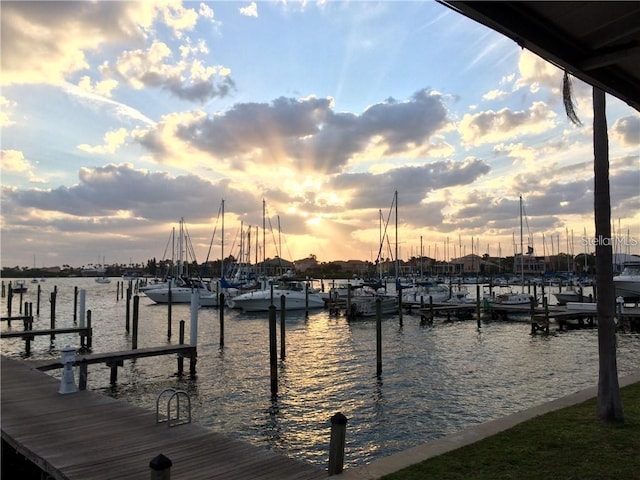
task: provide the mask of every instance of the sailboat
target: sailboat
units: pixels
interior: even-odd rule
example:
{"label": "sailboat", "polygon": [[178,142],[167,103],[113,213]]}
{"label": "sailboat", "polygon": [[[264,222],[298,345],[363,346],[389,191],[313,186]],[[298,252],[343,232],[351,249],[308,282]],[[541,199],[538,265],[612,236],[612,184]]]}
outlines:
{"label": "sailboat", "polygon": [[[370,287],[364,287],[360,294],[354,296],[351,300],[350,311],[347,312],[347,316],[351,318],[358,317],[370,317],[377,315],[377,301],[381,302],[381,314],[384,315],[398,313],[399,308],[397,295],[389,293],[380,288],[376,288],[382,286],[382,272],[380,271],[377,285]],[[399,281],[398,236],[398,193],[396,189],[392,203],[391,208],[395,208],[395,226],[396,230],[395,247],[395,269],[396,287],[399,291],[402,288]],[[382,252],[387,235],[386,231],[391,214],[390,210],[384,230],[383,234],[381,230],[379,250],[377,259],[377,263],[381,266]]]}
{"label": "sailboat", "polygon": [[[524,293],[524,256],[523,229],[523,218],[524,214],[522,197],[521,194],[519,198],[520,212],[520,262],[521,284],[522,292],[517,292],[509,291],[500,293],[497,295],[485,295],[484,302],[490,305],[530,305],[533,298],[531,295]],[[530,244],[527,248],[527,254],[529,255],[533,253],[533,248]]]}
{"label": "sailboat", "polygon": [[210,285],[199,279],[191,279],[186,276],[184,271],[184,253],[188,239],[186,236],[184,217],[180,219],[179,239],[179,255],[177,276],[184,284],[176,286],[169,283],[164,286],[147,290],[143,293],[155,303],[163,304],[170,303],[190,303],[193,293],[197,292],[199,296],[199,306],[218,306],[218,300],[216,292],[210,289]]}

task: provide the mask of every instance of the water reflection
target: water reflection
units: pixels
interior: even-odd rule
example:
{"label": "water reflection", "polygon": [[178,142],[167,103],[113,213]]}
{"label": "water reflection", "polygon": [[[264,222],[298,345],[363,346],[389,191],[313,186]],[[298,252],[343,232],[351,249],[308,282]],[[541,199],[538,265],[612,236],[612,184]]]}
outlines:
{"label": "water reflection", "polygon": [[[225,345],[221,349],[218,309],[202,309],[199,313],[197,378],[177,377],[175,356],[126,361],[118,373],[118,385],[109,387],[109,369],[103,365],[89,365],[89,387],[154,411],[157,394],[167,387],[184,389],[191,395],[194,423],[326,467],[331,416],[340,410],[348,419],[346,465],[357,465],[497,417],[506,415],[597,383],[597,330],[582,330],[531,337],[529,324],[486,320],[479,331],[475,320],[461,321],[438,319],[431,325],[421,323],[419,315],[405,313],[402,328],[397,317],[386,317],[382,323],[382,376],[376,377],[376,320],[349,321],[315,310],[307,319],[301,311],[286,315],[286,358],[278,361],[279,390],[272,399],[270,389],[268,315],[246,314],[225,310]],[[115,284],[98,285],[91,279],[59,279],[47,282],[46,289],[58,284],[57,326],[73,326],[73,286],[87,289],[86,306],[93,311],[94,353],[130,349],[132,335],[125,332],[126,301],[116,301]],[[189,338],[189,306],[175,304],[172,309],[172,337],[167,339],[167,308],[140,297],[139,348],[178,343],[178,321],[185,320],[185,338]],[[622,334],[618,336],[618,366],[621,376],[634,370],[640,362],[640,334]],[[33,359],[57,356],[50,348],[47,336],[32,342]],[[4,338],[2,346],[4,355],[23,357],[24,341]],[[43,308],[34,328],[48,328],[49,310]],[[58,336],[56,345],[78,342],[77,336]]]}

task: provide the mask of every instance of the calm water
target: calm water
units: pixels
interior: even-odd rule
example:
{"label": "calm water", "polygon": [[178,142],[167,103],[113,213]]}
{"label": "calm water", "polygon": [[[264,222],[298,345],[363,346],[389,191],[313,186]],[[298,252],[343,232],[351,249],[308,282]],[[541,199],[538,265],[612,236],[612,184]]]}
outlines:
{"label": "calm water", "polygon": [[[170,356],[128,361],[119,370],[117,387],[109,387],[109,368],[98,364],[89,367],[89,388],[154,411],[156,395],[165,387],[177,387],[190,392],[194,422],[229,435],[326,468],[331,416],[339,411],[348,416],[346,466],[359,465],[448,434],[597,384],[597,330],[585,330],[542,336],[529,336],[530,324],[523,322],[486,321],[478,331],[475,320],[455,322],[436,321],[433,326],[421,326],[419,315],[404,314],[404,326],[400,328],[398,316],[383,319],[383,375],[376,378],[375,319],[348,322],[342,317],[330,317],[326,311],[315,311],[306,320],[303,313],[288,313],[286,359],[279,362],[279,394],[274,400],[270,393],[268,314],[245,314],[225,309],[225,347],[219,348],[219,312],[216,308],[199,310],[197,379],[177,378],[175,357]],[[50,328],[50,292],[57,286],[56,326],[73,326],[74,287],[86,290],[86,308],[92,311],[94,353],[130,349],[131,336],[125,332],[126,301],[116,301],[116,278],[108,285],[96,284],[92,278],[49,279],[40,285],[42,290],[40,309],[34,328]],[[167,308],[140,296],[139,347],[178,343],[178,322],[185,319],[188,342],[190,313],[188,305],[173,306],[173,337],[167,341]],[[640,334],[618,334],[618,370],[622,377],[640,366]],[[45,336],[32,342],[32,358],[58,357]],[[24,357],[24,341],[2,339],[2,354],[14,357]],[[54,348],[80,344],[76,335],[59,335]],[[31,284],[23,300],[35,303],[37,285]],[[19,314],[17,296],[13,306],[13,315]],[[1,313],[6,316],[6,299],[2,298]]]}

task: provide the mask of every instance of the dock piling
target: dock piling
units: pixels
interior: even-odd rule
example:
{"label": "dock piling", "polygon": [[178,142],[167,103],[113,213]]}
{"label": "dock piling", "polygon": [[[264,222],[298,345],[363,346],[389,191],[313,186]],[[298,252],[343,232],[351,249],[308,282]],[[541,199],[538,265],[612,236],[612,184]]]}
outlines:
{"label": "dock piling", "polygon": [[169,458],[162,454],[160,454],[151,460],[149,464],[150,470],[150,480],[170,480],[171,476],[171,472],[172,462]]}
{"label": "dock piling", "polygon": [[348,420],[340,411],[331,417],[331,431],[329,453],[329,458],[328,475],[331,476],[341,473],[343,470],[346,433],[346,427]]}
{"label": "dock piling", "polygon": [[276,308],[273,304],[269,306],[269,337],[270,359],[270,365],[271,395],[273,396],[277,395],[278,388],[277,367],[277,356],[276,333]]}

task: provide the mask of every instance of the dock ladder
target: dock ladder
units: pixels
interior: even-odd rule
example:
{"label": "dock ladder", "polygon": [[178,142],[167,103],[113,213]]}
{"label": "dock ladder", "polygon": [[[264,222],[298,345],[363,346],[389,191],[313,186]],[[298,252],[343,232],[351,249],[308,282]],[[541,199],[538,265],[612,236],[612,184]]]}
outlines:
{"label": "dock ladder", "polygon": [[[166,388],[157,396],[156,403],[156,423],[162,423],[167,422],[167,426],[170,427],[191,423],[191,399],[187,392],[173,388]],[[161,415],[160,408],[161,399],[168,397],[166,407],[166,415]],[[184,400],[186,398],[186,407]]]}

